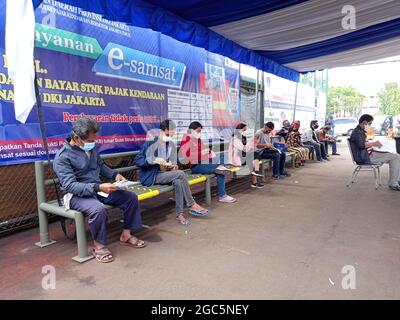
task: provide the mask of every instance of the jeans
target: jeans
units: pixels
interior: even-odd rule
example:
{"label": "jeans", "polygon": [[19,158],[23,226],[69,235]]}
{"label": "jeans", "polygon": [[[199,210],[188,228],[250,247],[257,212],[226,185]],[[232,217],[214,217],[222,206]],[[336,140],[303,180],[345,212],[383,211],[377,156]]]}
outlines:
{"label": "jeans", "polygon": [[[198,164],[193,166],[192,165],[191,172],[197,174],[210,174],[215,173],[215,169],[220,165],[216,164]],[[222,174],[216,174],[217,180],[217,186],[218,194],[221,198],[222,197],[226,195],[225,188],[225,176]]]}
{"label": "jeans", "polygon": [[274,176],[278,175],[282,175],[284,172],[284,168],[286,160],[286,154],[283,152],[281,153],[276,150],[272,149],[265,149],[267,148],[260,150],[257,151],[263,160],[264,159],[272,159],[273,163],[273,174]]}
{"label": "jeans", "polygon": [[330,144],[332,147],[332,154],[336,154],[337,152],[337,146],[336,141],[331,142],[325,141],[324,140],[324,145],[326,150],[326,154],[329,154],[329,150],[328,145]]}
{"label": "jeans", "polygon": [[184,203],[185,201],[187,206],[192,206],[195,202],[192,196],[191,190],[189,185],[185,177],[185,173],[181,170],[171,171],[159,172],[156,177],[155,182],[157,184],[168,184],[172,183],[174,187],[175,191],[176,213],[178,216],[182,214],[184,210]]}
{"label": "jeans", "polygon": [[106,232],[107,216],[107,210],[104,204],[113,205],[123,210],[124,218],[124,229],[136,230],[141,228],[142,224],[138,199],[136,195],[132,192],[124,190],[117,190],[109,194],[107,198],[101,196],[84,198],[84,197],[73,196],[70,202],[70,208],[79,211],[88,216],[89,228],[93,239],[103,245],[107,245],[107,236]]}
{"label": "jeans", "polygon": [[323,159],[327,159],[326,154],[327,156],[326,152],[325,147],[323,143],[318,143],[314,141],[309,141],[302,143],[306,146],[310,145],[313,146],[315,151],[317,160],[320,161]]}

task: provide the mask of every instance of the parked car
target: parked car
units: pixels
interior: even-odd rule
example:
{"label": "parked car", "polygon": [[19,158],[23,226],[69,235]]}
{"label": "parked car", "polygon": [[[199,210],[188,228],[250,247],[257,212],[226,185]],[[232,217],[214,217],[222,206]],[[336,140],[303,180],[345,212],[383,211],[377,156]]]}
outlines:
{"label": "parked car", "polygon": [[335,118],[334,121],[334,131],[335,135],[351,135],[352,132],[354,128],[358,125],[358,121],[357,118]]}
{"label": "parked car", "polygon": [[374,117],[374,120],[372,126],[375,131],[375,132],[377,135],[386,136],[389,128],[393,128],[393,117],[391,116],[384,116],[380,117]]}

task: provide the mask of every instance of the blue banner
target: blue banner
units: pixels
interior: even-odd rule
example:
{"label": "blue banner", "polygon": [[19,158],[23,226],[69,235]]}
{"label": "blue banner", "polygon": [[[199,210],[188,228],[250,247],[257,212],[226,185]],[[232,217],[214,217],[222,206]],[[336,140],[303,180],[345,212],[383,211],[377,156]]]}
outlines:
{"label": "blue banner", "polygon": [[[51,0],[46,0],[36,9],[35,54],[35,65],[44,110],[45,124],[51,154],[55,154],[69,136],[72,123],[82,116],[94,117],[102,125],[96,147],[101,153],[110,153],[137,150],[144,141],[149,130],[157,129],[160,121],[169,117],[178,125],[177,140],[185,132],[191,121],[198,120],[204,125],[204,138],[218,137],[218,130],[227,127],[232,127],[239,118],[239,75],[238,64],[227,58],[178,41],[154,31],[128,26],[122,23],[105,20],[99,15]],[[31,112],[25,124],[19,123],[15,118],[13,99],[13,85],[7,71],[7,60],[5,56],[5,0],[0,0],[0,165],[18,164],[45,158],[41,138],[36,106]]]}

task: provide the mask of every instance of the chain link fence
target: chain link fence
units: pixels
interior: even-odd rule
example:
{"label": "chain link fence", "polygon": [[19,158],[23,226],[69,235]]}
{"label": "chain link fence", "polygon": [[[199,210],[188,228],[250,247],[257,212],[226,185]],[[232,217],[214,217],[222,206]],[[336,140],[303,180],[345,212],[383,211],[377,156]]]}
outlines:
{"label": "chain link fence", "polygon": [[[38,226],[38,216],[36,192],[35,174],[34,163],[9,166],[4,166],[0,167],[0,237],[10,234],[23,229],[34,227]],[[134,166],[134,161],[133,157],[126,157],[122,158],[109,159],[105,160],[106,164],[112,168],[117,168],[121,167]],[[48,200],[56,199],[56,194],[54,185],[49,185],[46,190]],[[138,171],[130,171],[122,174],[129,180],[137,180]],[[46,167],[46,178],[56,177],[54,172],[48,167]],[[53,216],[53,220],[58,218]]]}

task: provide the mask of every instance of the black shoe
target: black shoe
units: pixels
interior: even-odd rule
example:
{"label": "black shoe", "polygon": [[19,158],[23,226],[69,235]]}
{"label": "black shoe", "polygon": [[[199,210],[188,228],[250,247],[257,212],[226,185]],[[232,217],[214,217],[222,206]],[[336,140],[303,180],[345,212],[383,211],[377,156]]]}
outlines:
{"label": "black shoe", "polygon": [[340,156],[340,154],[338,153],[331,153],[333,154],[331,155]]}
{"label": "black shoe", "polygon": [[258,189],[264,188],[264,185],[262,183],[258,182],[256,183],[252,183],[251,186],[253,188],[260,188]]}
{"label": "black shoe", "polygon": [[390,189],[396,191],[400,191],[400,186],[398,185],[396,186],[389,186]]}
{"label": "black shoe", "polygon": [[282,174],[281,172],[281,176],[289,177],[292,175],[286,171],[285,170]]}

